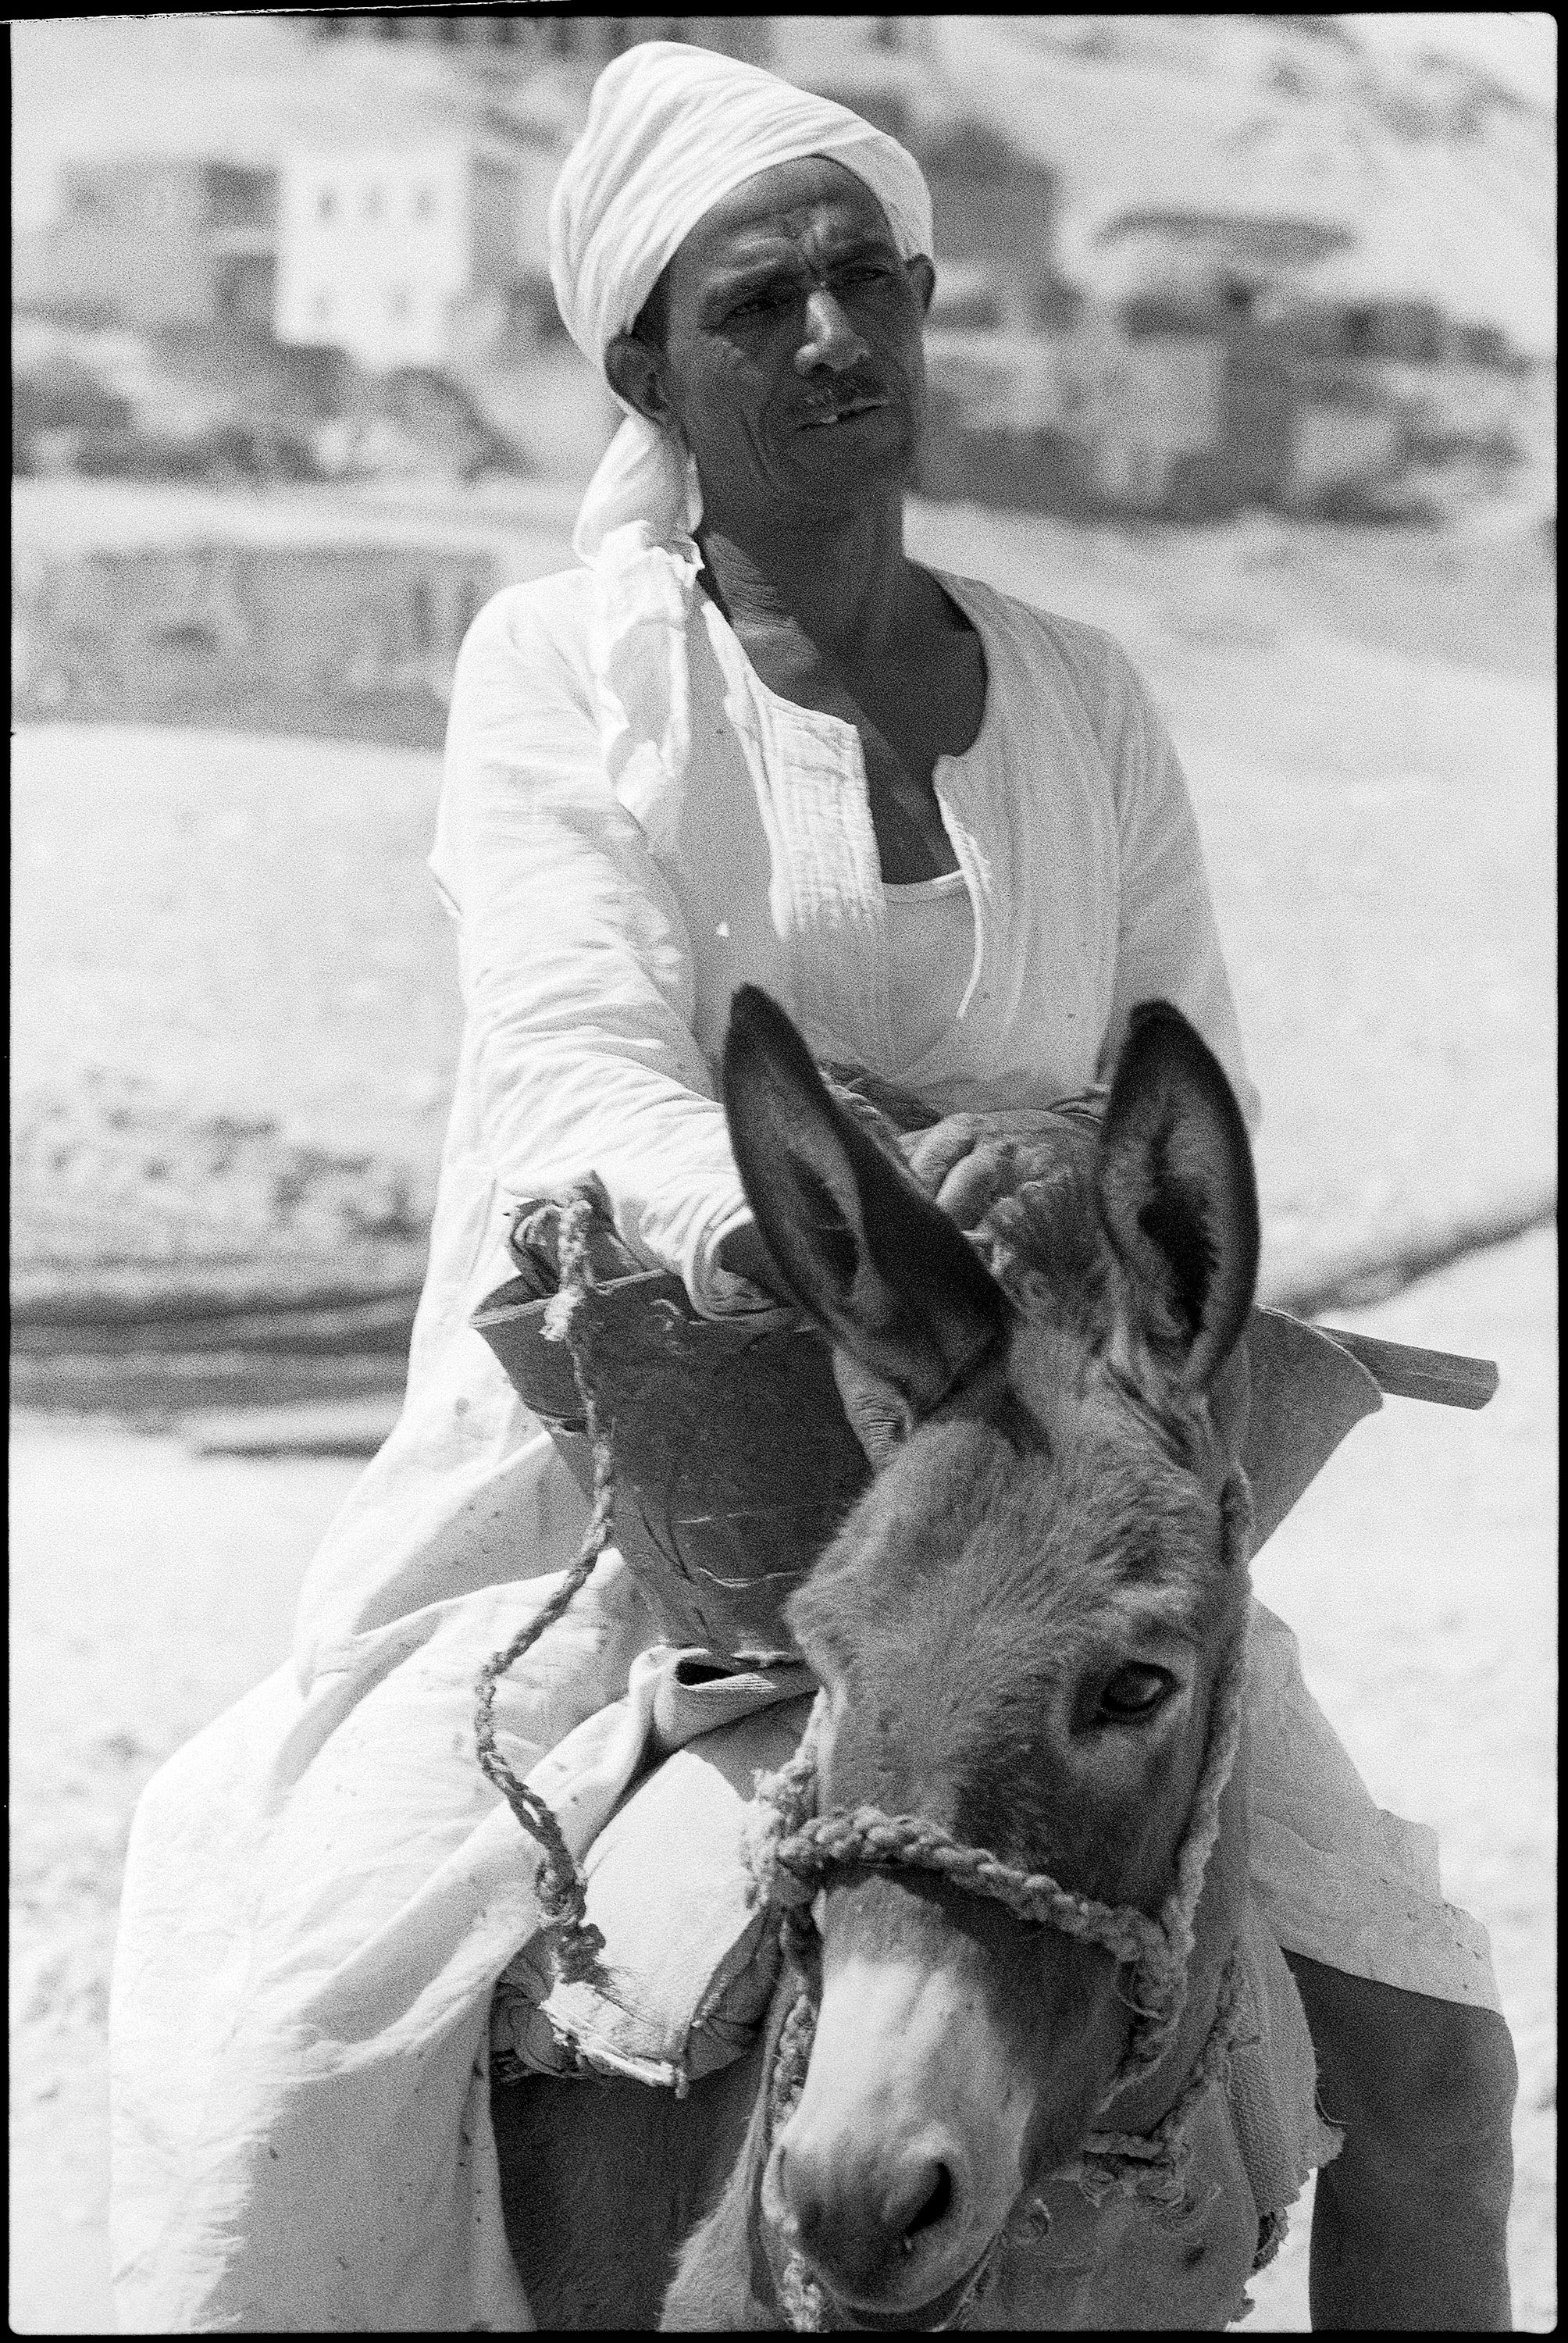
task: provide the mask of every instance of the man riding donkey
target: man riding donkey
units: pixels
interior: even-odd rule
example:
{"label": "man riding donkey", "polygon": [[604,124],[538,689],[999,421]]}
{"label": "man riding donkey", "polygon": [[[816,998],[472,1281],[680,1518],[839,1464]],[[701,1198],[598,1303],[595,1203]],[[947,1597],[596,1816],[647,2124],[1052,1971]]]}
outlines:
{"label": "man riding donkey", "polygon": [[[1097,1092],[1145,999],[1181,1009],[1257,1121],[1183,776],[1145,686],[1109,637],[906,558],[901,508],[924,421],[922,327],[933,287],[930,196],[912,157],[856,116],[724,57],[650,42],[605,72],[551,207],[552,269],[566,324],[628,412],[579,514],[577,570],[501,593],[475,621],[458,663],[432,869],[457,922],[467,1024],[403,1415],[331,1527],[303,1585],[292,1661],[179,1755],[148,1787],[132,1836],[114,1991],[115,2276],[121,2322],[133,2328],[528,2325],[501,2220],[487,2033],[496,1980],[542,1932],[537,1880],[512,1816],[475,1764],[474,1682],[577,1553],[586,1517],[578,1485],[469,1321],[515,1258],[517,1210],[597,1174],[624,1258],[678,1273],[699,1317],[769,1322],[780,1287],[739,1182],[714,1075],[736,988],[756,982],[789,1006],[814,1052],[921,1099],[937,1120],[910,1159],[930,1192],[972,1226],[997,1178],[988,1123]],[[1311,2249],[1318,2326],[1504,2327],[1514,2064],[1481,1926],[1442,1899],[1431,1834],[1377,1809],[1302,1680],[1291,1631],[1254,1606],[1245,1704],[1252,1753],[1251,1893],[1290,1964],[1311,2028],[1322,2107],[1345,2137],[1319,2178]],[[638,1587],[613,1554],[497,1695],[496,1715],[579,1848],[645,1763],[667,1664]]]}

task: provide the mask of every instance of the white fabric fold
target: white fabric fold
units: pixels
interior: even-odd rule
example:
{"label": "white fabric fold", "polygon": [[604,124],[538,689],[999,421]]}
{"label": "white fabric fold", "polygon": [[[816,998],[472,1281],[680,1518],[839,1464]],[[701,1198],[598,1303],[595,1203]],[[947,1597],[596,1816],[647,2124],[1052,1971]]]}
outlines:
{"label": "white fabric fold", "polygon": [[[728,56],[669,41],[635,45],[598,76],[585,127],[566,161],[549,206],[550,270],[561,314],[571,337],[597,368],[615,336],[630,330],[668,260],[707,212],[743,182],[781,164],[822,156],[852,170],[878,196],[900,257],[930,253],[932,232],[930,198],[918,164],[897,141],[842,106]],[[617,394],[627,417],[593,477],[578,515],[572,546],[596,578],[590,644],[598,718],[608,773],[623,801],[646,828],[665,795],[679,789],[689,745],[686,624],[700,561],[693,538],[701,516],[700,480],[678,437],[638,416]]]}
{"label": "white fabric fold", "polygon": [[608,550],[612,565],[617,558],[613,540],[629,526],[641,524],[648,532],[647,543],[674,547],[692,536],[701,517],[701,494],[695,466],[671,436],[630,408],[592,478],[574,528],[572,548],[578,558],[592,568]]}
{"label": "white fabric fold", "polygon": [[657,543],[649,522],[637,519],[618,526],[605,540],[598,556],[589,634],[589,657],[596,694],[596,710],[608,777],[622,802],[648,832],[659,799],[685,769],[689,749],[689,679],[685,638],[699,555],[689,538],[675,551]]}

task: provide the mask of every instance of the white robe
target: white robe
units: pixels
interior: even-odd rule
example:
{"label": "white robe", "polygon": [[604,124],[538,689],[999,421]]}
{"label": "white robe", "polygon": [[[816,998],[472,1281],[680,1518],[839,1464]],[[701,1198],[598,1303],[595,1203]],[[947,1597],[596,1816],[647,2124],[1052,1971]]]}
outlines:
{"label": "white robe", "polygon": [[[129,2330],[527,2327],[528,2311],[502,2229],[487,2088],[487,2018],[494,1980],[540,1928],[532,1851],[474,1758],[474,1679],[575,1554],[587,1513],[576,1486],[467,1320],[512,1268],[505,1246],[511,1207],[597,1171],[638,1255],[680,1272],[700,1311],[744,1307],[756,1297],[715,1265],[716,1245],[745,1215],[712,1072],[734,987],[759,980],[790,1008],[817,1053],[894,1078],[941,1108],[1050,1103],[1107,1076],[1133,1004],[1155,994],[1176,1002],[1207,1037],[1256,1121],[1188,795],[1166,730],[1126,656],[1100,630],[1040,614],[970,580],[943,579],[980,630],[990,674],[982,730],[968,753],[939,761],[935,788],[974,910],[976,956],[959,1021],[911,1063],[901,1053],[888,987],[886,914],[859,746],[852,728],[769,692],[716,609],[699,595],[689,621],[691,752],[677,798],[622,803],[606,782],[588,661],[588,573],[510,588],[476,619],[457,666],[433,870],[458,920],[467,1022],[402,1418],[332,1524],[302,1588],[292,1660],[179,1753],[147,1786],[131,1835],[112,2000],[113,2258],[117,2318]],[[585,1849],[644,1753],[660,1671],[648,1618],[623,1570],[608,1561],[565,1619],[500,1688],[496,1719]],[[1469,1986],[1382,1969],[1363,1943],[1342,1966],[1496,2006],[1481,1930],[1465,1922]],[[1386,1831],[1363,1877],[1322,1865],[1341,1904],[1380,1894],[1396,1851]],[[1332,1916],[1312,1936],[1278,1886],[1270,1907],[1282,1938],[1323,1956]],[[1338,1746],[1303,1693],[1291,1729]]]}

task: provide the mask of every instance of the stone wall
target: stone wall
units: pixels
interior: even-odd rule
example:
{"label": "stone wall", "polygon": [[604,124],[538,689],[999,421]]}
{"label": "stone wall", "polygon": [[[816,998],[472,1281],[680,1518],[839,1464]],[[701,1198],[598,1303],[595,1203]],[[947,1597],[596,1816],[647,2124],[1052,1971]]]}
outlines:
{"label": "stone wall", "polygon": [[218,543],[141,547],[105,546],[60,553],[19,544],[14,574],[13,719],[221,724],[254,729],[440,745],[456,655],[474,614],[505,580],[496,557],[483,548],[412,543],[253,544]]}

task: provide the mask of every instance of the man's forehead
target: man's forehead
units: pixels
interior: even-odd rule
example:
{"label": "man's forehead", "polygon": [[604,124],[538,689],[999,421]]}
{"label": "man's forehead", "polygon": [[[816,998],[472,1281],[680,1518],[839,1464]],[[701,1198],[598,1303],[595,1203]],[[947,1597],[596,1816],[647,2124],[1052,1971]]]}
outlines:
{"label": "man's forehead", "polygon": [[709,268],[750,264],[796,244],[804,231],[832,245],[878,242],[893,249],[893,238],[881,206],[869,186],[843,166],[819,156],[773,167],[741,184],[715,204],[683,241],[676,260],[706,273]]}

